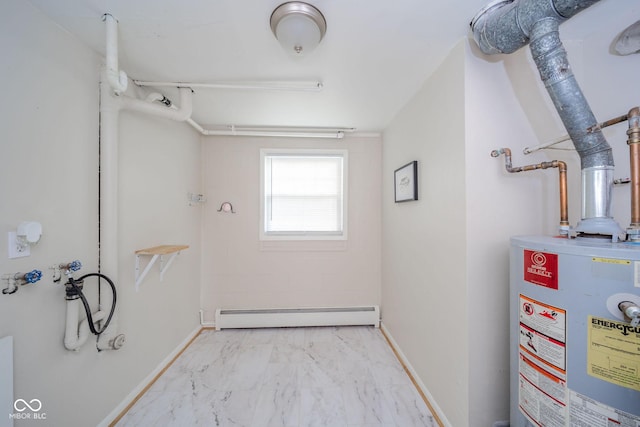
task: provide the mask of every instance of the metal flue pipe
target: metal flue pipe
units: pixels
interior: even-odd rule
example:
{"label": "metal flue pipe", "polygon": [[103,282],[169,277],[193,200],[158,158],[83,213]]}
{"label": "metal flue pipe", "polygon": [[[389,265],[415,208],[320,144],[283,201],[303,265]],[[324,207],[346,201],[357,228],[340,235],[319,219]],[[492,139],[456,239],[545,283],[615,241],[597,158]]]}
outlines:
{"label": "metal flue pipe", "polygon": [[471,23],[474,38],[484,54],[511,53],[528,44],[541,77],[559,115],[581,159],[582,179],[582,219],[575,230],[586,235],[597,234],[610,235],[615,242],[619,235],[624,233],[617,223],[610,217],[611,195],[614,166],[612,150],[597,125],[596,120],[572,72],[566,53],[559,36],[559,24],[600,0],[505,0],[492,3],[479,12]]}

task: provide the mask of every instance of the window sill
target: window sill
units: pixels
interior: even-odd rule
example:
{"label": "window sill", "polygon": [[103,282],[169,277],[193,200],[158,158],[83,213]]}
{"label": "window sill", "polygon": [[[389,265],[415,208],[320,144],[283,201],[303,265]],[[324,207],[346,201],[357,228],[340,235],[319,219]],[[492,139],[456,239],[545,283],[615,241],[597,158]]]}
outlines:
{"label": "window sill", "polygon": [[347,240],[260,240],[259,245],[261,251],[289,251],[293,252],[306,251],[345,251],[347,248]]}

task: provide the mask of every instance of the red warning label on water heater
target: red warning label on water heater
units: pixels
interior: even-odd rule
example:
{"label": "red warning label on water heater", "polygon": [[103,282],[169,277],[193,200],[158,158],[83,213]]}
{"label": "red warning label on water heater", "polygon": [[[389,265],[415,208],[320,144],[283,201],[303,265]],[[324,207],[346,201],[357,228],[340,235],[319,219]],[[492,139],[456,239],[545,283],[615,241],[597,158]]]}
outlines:
{"label": "red warning label on water heater", "polygon": [[524,249],[524,280],[531,283],[552,289],[558,290],[558,256],[557,254],[528,250]]}

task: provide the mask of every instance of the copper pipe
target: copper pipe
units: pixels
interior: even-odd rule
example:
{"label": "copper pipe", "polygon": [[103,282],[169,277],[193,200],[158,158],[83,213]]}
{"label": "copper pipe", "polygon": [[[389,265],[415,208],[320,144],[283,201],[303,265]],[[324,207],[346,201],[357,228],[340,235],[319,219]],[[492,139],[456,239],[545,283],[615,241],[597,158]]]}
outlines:
{"label": "copper pipe", "polygon": [[560,208],[560,234],[566,237],[569,235],[570,225],[568,218],[567,166],[565,162],[556,160],[523,166],[517,167],[512,167],[511,152],[510,148],[502,148],[491,152],[491,157],[498,157],[503,153],[505,156],[505,168],[510,173],[525,172],[539,169],[558,168],[559,172],[559,186]]}
{"label": "copper pipe", "polygon": [[628,120],[628,113],[627,115],[623,115],[597,124],[588,128],[587,129],[587,133],[592,133],[596,131],[600,130],[606,127],[620,123]]}
{"label": "copper pipe", "polygon": [[567,166],[565,162],[561,161],[554,161],[557,165],[559,173],[559,186],[560,208],[560,227],[566,226],[568,231],[569,226],[570,226],[568,218],[568,200],[567,177]]}
{"label": "copper pipe", "polygon": [[628,112],[629,128],[627,132],[628,138],[627,144],[629,145],[630,155],[631,194],[631,219],[630,228],[635,230],[635,233],[631,233],[637,237],[640,229],[640,107],[635,107]]}

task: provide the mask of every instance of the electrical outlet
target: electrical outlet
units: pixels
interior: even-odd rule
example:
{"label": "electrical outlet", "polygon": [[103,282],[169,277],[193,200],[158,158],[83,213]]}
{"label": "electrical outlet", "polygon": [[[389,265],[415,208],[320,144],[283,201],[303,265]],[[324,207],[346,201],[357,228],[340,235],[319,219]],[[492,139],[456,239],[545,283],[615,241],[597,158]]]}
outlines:
{"label": "electrical outlet", "polygon": [[17,236],[17,232],[8,232],[8,258],[10,259],[30,256],[30,248],[28,244],[22,247],[18,243]]}

